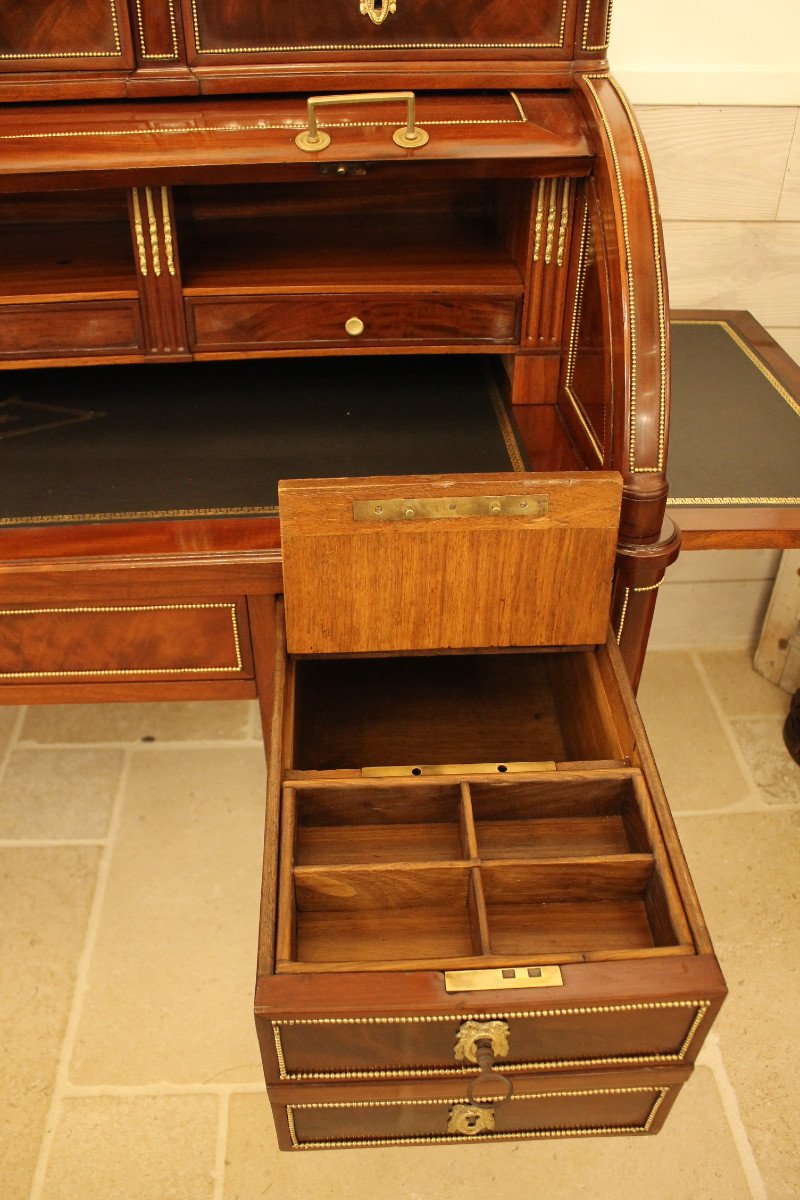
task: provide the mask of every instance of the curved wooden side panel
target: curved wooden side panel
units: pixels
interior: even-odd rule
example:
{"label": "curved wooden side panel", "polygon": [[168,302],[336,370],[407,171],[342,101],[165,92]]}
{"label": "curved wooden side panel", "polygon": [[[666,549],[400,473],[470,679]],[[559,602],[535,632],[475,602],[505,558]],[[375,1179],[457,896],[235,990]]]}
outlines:
{"label": "curved wooden side panel", "polygon": [[[605,73],[579,75],[576,88],[589,125],[597,158],[593,183],[587,190],[587,237],[602,238],[602,256],[597,245],[595,256],[601,264],[594,277],[584,261],[583,297],[584,311],[606,290],[608,330],[604,338],[610,383],[604,407],[596,399],[597,377],[584,369],[593,354],[592,323],[583,316],[567,354],[561,405],[570,405],[570,381],[575,396],[584,370],[583,395],[579,397],[586,415],[602,410],[604,422],[603,465],[621,471],[624,482],[616,585],[612,602],[612,621],[634,687],[641,672],[657,591],[667,565],[677,556],[678,537],[662,534],[667,492],[666,468],[669,430],[670,381],[669,310],[662,230],[652,170],[644,142],[630,105],[617,83]],[[580,270],[575,294],[581,295]],[[593,220],[594,197],[598,210]]]}
{"label": "curved wooden side panel", "polygon": [[630,105],[618,85],[608,75],[588,75],[578,78],[578,91],[594,138],[596,155],[595,184],[601,214],[607,264],[611,322],[613,435],[611,464],[622,473],[625,483],[621,535],[623,541],[646,544],[659,536],[666,498],[666,464],[669,418],[669,332],[667,286],[660,218],[650,162]]}

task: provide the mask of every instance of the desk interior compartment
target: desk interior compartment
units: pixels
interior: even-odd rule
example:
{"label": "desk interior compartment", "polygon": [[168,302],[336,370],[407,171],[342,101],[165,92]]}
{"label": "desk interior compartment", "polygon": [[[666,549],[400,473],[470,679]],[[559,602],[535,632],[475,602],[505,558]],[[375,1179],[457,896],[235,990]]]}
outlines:
{"label": "desk interior compartment", "polygon": [[550,761],[621,760],[625,754],[599,671],[594,650],[516,654],[486,654],[303,660],[296,662],[295,735],[294,766],[302,772],[421,764],[496,763]]}

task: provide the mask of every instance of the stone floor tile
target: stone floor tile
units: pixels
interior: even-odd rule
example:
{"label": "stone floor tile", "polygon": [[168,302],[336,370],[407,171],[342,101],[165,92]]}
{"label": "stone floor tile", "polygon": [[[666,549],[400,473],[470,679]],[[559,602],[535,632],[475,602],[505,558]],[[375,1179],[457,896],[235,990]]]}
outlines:
{"label": "stone floor tile", "polygon": [[785,716],[770,718],[732,720],[732,728],[762,796],[769,803],[800,803],[800,767],[790,756],[783,740],[782,732]]}
{"label": "stone floor tile", "polygon": [[195,701],[197,702],[149,703],[47,706],[28,708],[20,739],[40,743],[56,742],[161,741],[200,741],[244,739],[250,737],[250,701]]}
{"label": "stone floor tile", "polygon": [[19,708],[12,706],[0,706],[0,761],[7,750],[10,744],[13,733],[19,714]]}
{"label": "stone floor tile", "polygon": [[640,707],[671,807],[676,811],[725,808],[750,798],[750,785],[733,757],[727,736],[716,714],[703,682],[687,652],[651,652],[646,659],[638,697]]}
{"label": "stone floor tile", "polygon": [[86,923],[93,896],[100,851],[93,847],[0,848],[0,1028],[3,1046],[0,1055],[0,1192],[4,1200],[26,1200],[30,1188],[72,998],[77,965],[84,941]]}
{"label": "stone floor tile", "polygon": [[123,765],[123,752],[117,749],[47,748],[19,748],[12,751],[2,782],[0,793],[0,838],[50,839],[101,839],[105,836]]}
{"label": "stone floor tile", "polygon": [[141,749],[133,757],[70,1075],[75,1083],[228,1082],[261,1078],[252,1011],[263,842],[264,762],[260,746],[196,749]]}
{"label": "stone floor tile", "polygon": [[684,1088],[662,1132],[654,1137],[596,1138],[486,1143],[480,1148],[439,1146],[280,1153],[277,1146],[267,1099],[257,1094],[231,1097],[224,1200],[287,1200],[298,1195],[336,1200],[483,1200],[496,1195],[508,1200],[529,1200],[540,1195],[552,1200],[607,1197],[622,1200],[689,1200],[751,1200],[713,1077],[707,1068],[699,1068]]}
{"label": "stone floor tile", "polygon": [[61,1119],[55,1134],[41,1200],[211,1200],[214,1189],[214,1167],[218,1102],[215,1095],[156,1096],[68,1098],[64,1103]]}
{"label": "stone floor tile", "polygon": [[798,1111],[800,1107],[800,1045],[797,1034],[798,996],[800,992],[800,895],[797,884],[800,873],[800,813],[768,812],[756,814],[728,814],[723,817],[685,817],[679,821],[682,840],[730,991],[717,1024],[720,1046],[759,1165],[766,1180],[769,1200],[789,1200],[798,1196]]}
{"label": "stone floor tile", "polygon": [[728,717],[740,717],[785,716],[788,711],[789,699],[787,693],[765,679],[753,669],[753,651],[740,649],[736,650],[711,650],[699,652],[698,657],[709,678],[721,707]]}

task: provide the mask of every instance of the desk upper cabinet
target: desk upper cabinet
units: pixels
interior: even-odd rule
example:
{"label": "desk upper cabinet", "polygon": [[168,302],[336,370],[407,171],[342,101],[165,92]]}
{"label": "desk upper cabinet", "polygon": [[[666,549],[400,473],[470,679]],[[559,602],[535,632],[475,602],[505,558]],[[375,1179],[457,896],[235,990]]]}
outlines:
{"label": "desk upper cabinet", "polygon": [[572,61],[596,65],[604,59],[608,42],[609,0],[530,0],[523,5],[494,0],[472,5],[462,0],[333,0],[325,4],[292,4],[276,0],[66,0],[0,0],[0,100],[70,99],[340,88],[358,72],[358,87],[486,87],[525,86],[544,71],[548,86],[569,86]]}

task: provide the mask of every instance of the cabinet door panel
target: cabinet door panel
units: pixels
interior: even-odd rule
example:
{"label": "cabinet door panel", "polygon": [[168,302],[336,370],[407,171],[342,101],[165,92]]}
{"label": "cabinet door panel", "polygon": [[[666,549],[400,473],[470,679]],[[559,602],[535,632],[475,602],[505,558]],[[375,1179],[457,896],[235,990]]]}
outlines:
{"label": "cabinet door panel", "polygon": [[5,0],[0,6],[0,68],[4,71],[25,71],[62,66],[77,69],[129,68],[133,64],[127,10],[121,0]]}
{"label": "cabinet door panel", "polygon": [[189,19],[184,25],[195,30],[198,61],[215,54],[252,56],[291,50],[397,50],[453,49],[461,53],[465,50],[535,50],[549,58],[563,54],[565,21],[569,0],[529,0],[522,6],[499,0],[397,0],[396,9],[377,24],[360,10],[359,0],[344,0],[318,5],[280,3],[275,0],[183,0]]}

